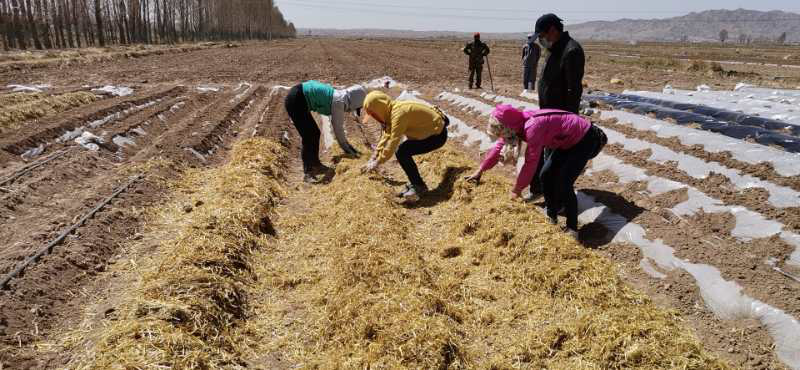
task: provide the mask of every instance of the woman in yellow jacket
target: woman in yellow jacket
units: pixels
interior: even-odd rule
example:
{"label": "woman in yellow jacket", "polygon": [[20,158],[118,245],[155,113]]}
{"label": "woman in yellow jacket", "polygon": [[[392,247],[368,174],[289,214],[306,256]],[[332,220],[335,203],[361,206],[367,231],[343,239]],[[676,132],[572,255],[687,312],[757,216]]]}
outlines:
{"label": "woman in yellow jacket", "polygon": [[[370,116],[382,125],[383,132],[381,138],[371,159],[364,167],[365,172],[373,171],[395,155],[410,182],[399,196],[409,201],[417,201],[422,194],[428,190],[412,157],[416,155],[428,153],[442,147],[447,142],[447,128],[450,119],[437,108],[428,106],[422,103],[410,101],[393,101],[387,94],[377,91],[373,91],[366,96],[363,107],[367,114],[364,119],[365,124]],[[403,137],[408,139],[401,144]]]}

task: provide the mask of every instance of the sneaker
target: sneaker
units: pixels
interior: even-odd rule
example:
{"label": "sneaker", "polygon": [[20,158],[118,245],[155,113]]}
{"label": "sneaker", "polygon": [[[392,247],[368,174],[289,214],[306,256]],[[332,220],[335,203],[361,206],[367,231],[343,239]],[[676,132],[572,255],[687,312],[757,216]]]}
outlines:
{"label": "sneaker", "polygon": [[396,194],[396,197],[401,198],[403,197],[405,193],[412,189],[412,185],[409,183],[407,184],[405,184],[402,190]]}
{"label": "sneaker", "polygon": [[550,215],[549,209],[545,206],[540,207],[541,211],[547,218],[548,223],[553,224],[551,225],[556,225],[558,224],[558,220],[557,215]]}
{"label": "sneaker", "polygon": [[405,201],[410,202],[417,202],[420,198],[420,196],[426,192],[427,188],[420,186],[410,185],[407,191],[403,193],[402,197]]}
{"label": "sneaker", "polygon": [[311,173],[306,173],[304,176],[304,182],[311,184],[316,184],[320,182],[320,179],[314,175],[310,174]]}
{"label": "sneaker", "polygon": [[524,196],[523,198],[524,202],[530,203],[540,198],[543,194],[544,193],[538,192],[534,193],[530,193]]}

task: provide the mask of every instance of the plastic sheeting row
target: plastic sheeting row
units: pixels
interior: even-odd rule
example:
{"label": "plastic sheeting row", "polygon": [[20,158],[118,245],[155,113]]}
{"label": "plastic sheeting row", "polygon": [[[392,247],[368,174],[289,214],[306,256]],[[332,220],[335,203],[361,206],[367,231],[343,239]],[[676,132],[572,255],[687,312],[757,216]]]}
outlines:
{"label": "plastic sheeting row", "polygon": [[[701,129],[721,134],[741,140],[751,139],[760,144],[780,147],[789,152],[800,153],[800,126],[794,126],[778,121],[698,105],[678,103],[657,99],[648,98],[632,95],[607,93],[605,94],[591,94],[584,98],[590,101],[599,101],[612,106],[617,109],[623,109],[644,115],[654,115],[659,119],[673,119],[677,124],[684,125],[698,124]],[[772,130],[786,129],[788,125],[792,135],[780,133]]]}

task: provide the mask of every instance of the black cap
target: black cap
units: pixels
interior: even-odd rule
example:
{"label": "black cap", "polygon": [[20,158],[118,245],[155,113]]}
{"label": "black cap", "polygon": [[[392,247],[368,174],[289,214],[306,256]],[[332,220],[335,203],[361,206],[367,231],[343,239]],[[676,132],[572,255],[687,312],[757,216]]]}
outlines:
{"label": "black cap", "polygon": [[555,14],[550,13],[542,16],[536,21],[535,28],[535,35],[537,38],[540,34],[549,30],[552,26],[556,26],[559,30],[563,30],[563,20],[556,16]]}

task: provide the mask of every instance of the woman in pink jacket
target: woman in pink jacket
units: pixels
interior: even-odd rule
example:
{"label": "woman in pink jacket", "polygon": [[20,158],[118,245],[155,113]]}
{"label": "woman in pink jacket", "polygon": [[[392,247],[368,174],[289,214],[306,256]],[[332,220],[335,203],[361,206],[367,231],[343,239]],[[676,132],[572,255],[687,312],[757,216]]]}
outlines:
{"label": "woman in pink jacket", "polygon": [[[599,153],[607,142],[605,134],[588,120],[576,114],[560,110],[548,109],[522,112],[509,105],[498,105],[491,114],[490,132],[501,138],[504,144],[514,144],[524,140],[527,144],[524,164],[518,176],[512,192],[513,199],[519,197],[523,189],[532,183],[543,147],[554,151],[541,168],[541,177],[547,215],[553,224],[557,223],[558,212],[564,207],[566,214],[568,231],[576,235],[578,226],[577,219],[577,199],[574,189],[574,183],[589,161]],[[487,154],[477,172],[470,177],[478,179],[483,172],[493,167],[498,161],[503,146],[498,139],[498,144]]]}

